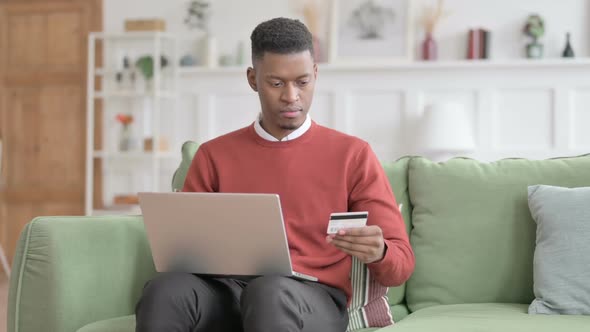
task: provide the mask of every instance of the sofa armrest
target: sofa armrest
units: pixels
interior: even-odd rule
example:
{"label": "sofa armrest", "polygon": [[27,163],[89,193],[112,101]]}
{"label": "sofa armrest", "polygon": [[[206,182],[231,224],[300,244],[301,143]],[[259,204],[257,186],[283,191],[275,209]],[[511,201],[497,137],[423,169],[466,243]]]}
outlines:
{"label": "sofa armrest", "polygon": [[135,305],[138,300],[144,285],[155,273],[149,245],[146,237],[142,218],[138,216],[111,216],[109,217],[42,217],[32,220],[22,231],[14,259],[9,291],[8,318],[8,332],[31,332],[35,331],[60,332],[72,332],[89,323],[100,320],[133,314]]}

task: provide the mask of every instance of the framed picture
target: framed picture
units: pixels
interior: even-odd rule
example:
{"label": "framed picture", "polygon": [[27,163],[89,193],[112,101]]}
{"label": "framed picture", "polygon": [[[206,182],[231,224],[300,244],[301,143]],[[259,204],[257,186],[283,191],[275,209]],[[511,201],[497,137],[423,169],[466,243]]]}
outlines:
{"label": "framed picture", "polygon": [[330,62],[335,63],[390,63],[398,61],[412,61],[413,47],[413,33],[411,27],[411,0],[333,0],[330,40]]}

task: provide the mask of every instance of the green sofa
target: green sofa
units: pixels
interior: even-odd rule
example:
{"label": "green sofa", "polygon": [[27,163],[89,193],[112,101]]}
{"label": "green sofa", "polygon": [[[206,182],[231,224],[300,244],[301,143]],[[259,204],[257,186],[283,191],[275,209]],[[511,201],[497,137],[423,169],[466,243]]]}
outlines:
{"label": "green sofa", "polygon": [[[404,285],[390,289],[389,298],[396,324],[378,331],[388,332],[423,331],[483,332],[490,331],[589,331],[590,316],[563,316],[529,315],[526,310],[533,299],[533,255],[535,243],[535,224],[529,212],[527,202],[527,186],[538,183],[571,187],[590,186],[590,156],[577,157],[537,161],[518,159],[507,159],[492,163],[482,163],[474,160],[457,158],[444,163],[435,163],[419,157],[408,157],[384,165],[399,203],[403,203],[403,213],[416,256],[416,269],[411,279]],[[144,284],[155,272],[140,216],[109,216],[105,217],[39,217],[30,222],[23,231],[15,255],[9,293],[8,332],[134,332],[134,307]],[[173,178],[173,188],[181,185],[196,146],[186,143],[183,149],[183,163]]]}

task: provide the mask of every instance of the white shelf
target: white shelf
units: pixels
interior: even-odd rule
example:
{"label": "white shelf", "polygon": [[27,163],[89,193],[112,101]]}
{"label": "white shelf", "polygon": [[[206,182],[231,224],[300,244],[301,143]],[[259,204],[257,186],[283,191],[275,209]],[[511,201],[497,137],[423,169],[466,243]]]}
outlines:
{"label": "white shelf", "polygon": [[107,92],[101,91],[99,92],[95,92],[94,97],[98,99],[113,98],[139,98],[152,97],[168,99],[172,99],[177,97],[177,94],[173,92],[167,91],[144,92],[122,91],[113,91]]}
{"label": "white shelf", "polygon": [[[85,213],[90,215],[101,215],[140,214],[137,205],[131,208],[118,206],[97,210],[93,209],[95,181],[94,172],[101,171],[105,173],[101,179],[102,201],[108,204],[121,192],[133,192],[140,188],[147,191],[157,191],[162,182],[163,170],[168,171],[168,161],[180,161],[180,154],[167,151],[143,151],[140,144],[138,149],[127,152],[108,149],[101,151],[94,151],[95,130],[102,129],[103,146],[113,148],[110,128],[111,121],[107,122],[105,113],[142,112],[149,108],[149,112],[142,113],[138,118],[145,134],[149,131],[151,137],[171,137],[170,145],[174,145],[174,133],[162,119],[170,119],[171,123],[176,122],[178,93],[176,89],[177,85],[177,37],[173,34],[158,32],[126,32],[124,33],[91,33],[89,37],[88,50],[87,87],[86,180]],[[117,66],[123,54],[134,54],[139,52],[151,54],[155,59],[164,54],[171,60],[166,68],[154,66],[153,79],[151,89],[142,78],[137,77],[136,86],[125,89],[116,82]],[[95,123],[97,106],[102,106],[104,126],[99,126]],[[94,163],[97,159],[106,161],[99,169],[95,170]],[[109,171],[122,165],[131,165],[120,172]],[[103,105],[95,104],[96,100],[106,101]],[[102,55],[96,52],[101,45]],[[103,61],[95,61],[97,54]],[[108,103],[115,100],[124,102]],[[160,145],[153,142],[155,148]],[[96,86],[99,81],[101,89]],[[152,103],[146,104],[148,100]]]}
{"label": "white shelf", "polygon": [[110,33],[96,32],[89,35],[94,38],[99,39],[122,40],[131,40],[146,39],[148,40],[156,38],[162,38],[166,39],[175,40],[176,36],[173,34],[162,32],[136,32],[114,33]]}
{"label": "white shelf", "polygon": [[165,151],[167,152],[144,152],[140,151],[120,152],[114,152],[96,151],[92,154],[94,158],[109,159],[147,159],[154,158],[165,159],[169,159],[180,158],[180,154],[176,153]]}
{"label": "white shelf", "polygon": [[516,59],[494,60],[464,60],[442,61],[417,61],[402,63],[386,63],[364,64],[324,64],[320,65],[321,69],[327,71],[364,71],[373,69],[377,71],[386,70],[427,70],[431,71],[442,70],[471,69],[530,69],[554,67],[559,68],[590,66],[590,58],[567,59],[559,58],[553,59]]}
{"label": "white shelf", "polygon": [[[109,76],[109,75],[113,76],[122,71],[122,69],[106,68],[99,67],[95,69],[94,74],[94,75],[99,76]],[[161,74],[164,75],[164,77],[169,76],[171,76],[171,73],[169,72]]]}
{"label": "white shelf", "polygon": [[[479,60],[425,61],[388,62],[366,63],[319,63],[320,71],[334,72],[369,71],[400,70],[422,70],[435,71],[439,70],[497,69],[509,69],[518,68],[523,69],[548,68],[552,67],[563,68],[590,67],[590,58],[576,58],[572,59],[557,58],[553,59],[517,59],[495,60]],[[248,66],[236,66],[212,68],[200,66],[188,67],[179,67],[178,74],[187,76],[206,73],[207,74],[238,74],[245,73]]]}

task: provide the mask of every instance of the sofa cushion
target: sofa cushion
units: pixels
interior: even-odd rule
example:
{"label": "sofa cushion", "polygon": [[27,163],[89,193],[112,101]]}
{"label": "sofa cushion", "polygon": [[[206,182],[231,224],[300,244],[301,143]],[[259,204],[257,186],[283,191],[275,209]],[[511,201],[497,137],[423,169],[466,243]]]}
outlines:
{"label": "sofa cushion", "polygon": [[413,208],[411,241],[416,257],[416,269],[407,284],[406,299],[412,312],[429,306],[444,304],[473,303],[530,303],[533,299],[533,255],[535,244],[535,224],[528,209],[527,186],[535,184],[543,184],[569,187],[590,185],[590,156],[544,160],[507,159],[491,163],[487,163],[461,158],[453,159],[445,163],[435,163],[423,158],[413,158],[409,165],[409,191]]}
{"label": "sofa cushion", "polygon": [[[131,315],[129,316],[125,316],[112,319],[104,320],[89,324],[76,331],[79,332],[135,332],[135,315]],[[377,331],[377,328],[369,328],[367,329],[357,330],[354,332],[368,332]]]}
{"label": "sofa cushion", "polygon": [[529,314],[575,314],[590,315],[590,204],[590,187],[580,188],[568,188],[539,185],[529,187],[529,208],[537,226],[533,268],[535,298],[529,308]]}
{"label": "sofa cushion", "polygon": [[[89,324],[76,331],[79,332],[135,332],[135,315],[131,315],[129,316],[125,316],[112,319],[104,320]],[[377,331],[377,328],[366,328],[368,329],[357,330],[354,332],[368,332]]]}
{"label": "sofa cushion", "polygon": [[126,316],[110,319],[100,321],[89,324],[77,330],[77,332],[135,332],[135,315]]}
{"label": "sofa cushion", "polygon": [[447,332],[471,332],[475,331],[482,332],[552,332],[556,331],[579,332],[587,331],[590,324],[590,316],[568,316],[528,315],[527,310],[528,304],[465,304],[433,306],[413,313],[394,326],[378,330],[378,332],[424,332],[428,331]]}
{"label": "sofa cushion", "polygon": [[391,313],[395,322],[397,322],[403,319],[409,315],[409,310],[405,304],[405,303],[395,305],[391,306]]}

